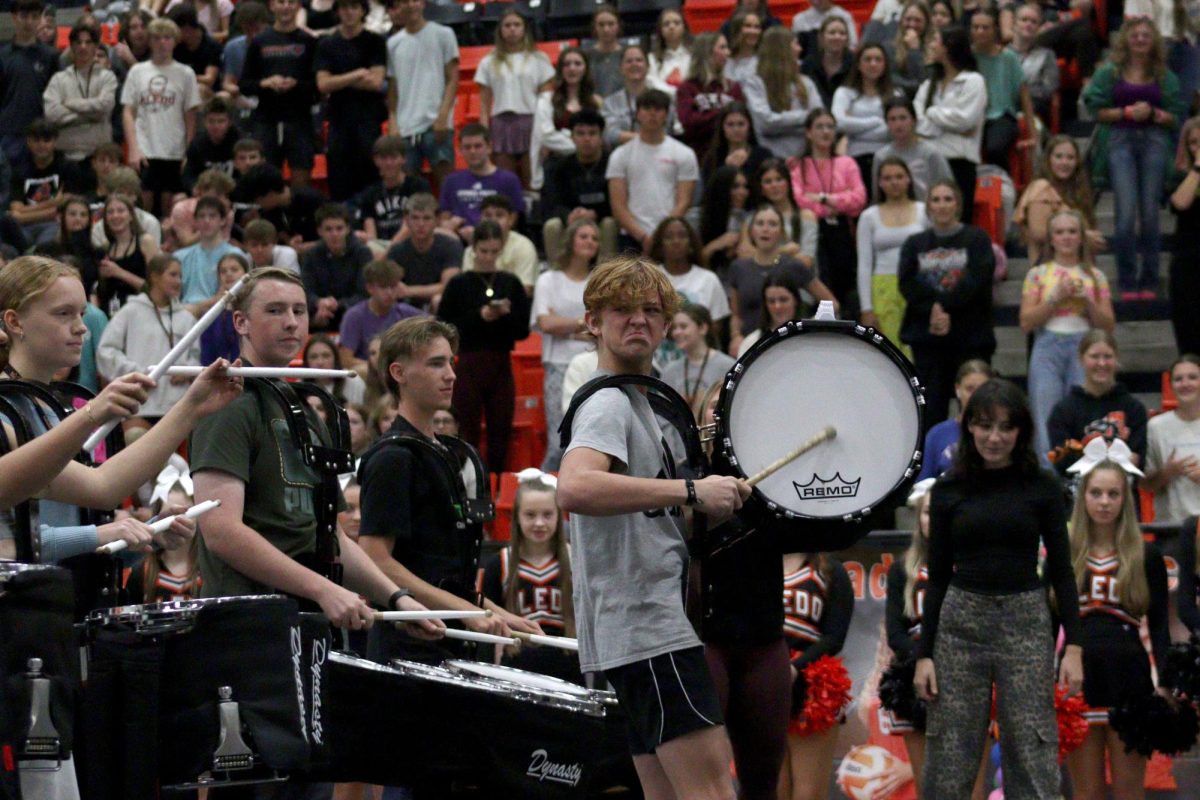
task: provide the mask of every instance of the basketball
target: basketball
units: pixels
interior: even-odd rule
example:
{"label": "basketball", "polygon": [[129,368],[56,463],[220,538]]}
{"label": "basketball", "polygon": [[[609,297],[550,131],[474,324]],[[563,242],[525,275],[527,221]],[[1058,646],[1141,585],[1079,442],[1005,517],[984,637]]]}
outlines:
{"label": "basketball", "polygon": [[874,745],[860,745],[852,748],[842,760],[837,772],[837,784],[843,793],[852,800],[870,800],[886,772],[893,768],[897,762],[896,758],[884,748]]}

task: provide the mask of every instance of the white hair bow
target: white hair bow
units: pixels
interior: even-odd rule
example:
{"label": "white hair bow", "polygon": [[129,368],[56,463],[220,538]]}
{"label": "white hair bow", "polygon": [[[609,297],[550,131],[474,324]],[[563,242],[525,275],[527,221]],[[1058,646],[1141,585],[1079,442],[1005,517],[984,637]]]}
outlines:
{"label": "white hair bow", "polygon": [[1118,465],[1127,473],[1141,477],[1145,477],[1143,472],[1132,463],[1132,453],[1128,446],[1123,440],[1116,438],[1110,443],[1103,436],[1096,436],[1084,448],[1081,458],[1068,468],[1068,472],[1078,473],[1082,476],[1087,474],[1098,465],[1105,461],[1110,461]]}
{"label": "white hair bow", "polygon": [[917,503],[927,495],[937,481],[936,477],[932,477],[921,480],[915,483],[912,488],[906,504],[910,507],[915,507]]}
{"label": "white hair bow", "polygon": [[537,468],[531,467],[522,470],[515,474],[519,484],[520,483],[537,480],[556,489],[557,483],[557,478],[552,474],[544,472]]}
{"label": "white hair bow", "polygon": [[194,496],[194,488],[188,463],[177,453],[172,453],[165,468],[158,474],[150,502],[151,506],[158,502],[166,503],[170,492],[175,485],[179,484],[188,496]]}

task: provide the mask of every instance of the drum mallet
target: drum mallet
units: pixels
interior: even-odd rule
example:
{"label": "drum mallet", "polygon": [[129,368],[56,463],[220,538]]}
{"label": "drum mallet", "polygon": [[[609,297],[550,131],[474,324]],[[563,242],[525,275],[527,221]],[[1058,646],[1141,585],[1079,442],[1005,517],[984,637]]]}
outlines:
{"label": "drum mallet", "polygon": [[512,636],[524,642],[536,645],[552,647],[577,652],[579,648],[578,640],[574,638],[533,634],[521,631],[513,630]]}
{"label": "drum mallet", "polygon": [[[148,376],[157,383],[166,375],[167,369],[186,353],[200,336],[223,312],[228,301],[243,285],[245,276],[236,282],[189,330],[158,364],[154,366]],[[120,420],[113,420],[106,423],[93,433],[85,442],[83,447],[86,452],[92,452],[116,426]]]}
{"label": "drum mallet", "polygon": [[825,442],[835,439],[837,435],[836,427],[827,426],[818,433],[781,458],[770,464],[748,479],[747,483],[752,486],[756,485],[799,457]]}
{"label": "drum mallet", "polygon": [[448,620],[491,617],[494,613],[490,610],[478,609],[480,610],[433,610],[411,611],[383,611],[374,613],[374,620],[384,622],[410,622],[430,620]]}
{"label": "drum mallet", "polygon": [[[162,533],[169,529],[175,520],[180,517],[188,519],[194,519],[207,512],[220,506],[220,500],[208,500],[191,507],[181,514],[169,516],[147,524],[153,534]],[[97,548],[97,552],[111,555],[128,548],[128,541],[121,539],[107,543]]]}

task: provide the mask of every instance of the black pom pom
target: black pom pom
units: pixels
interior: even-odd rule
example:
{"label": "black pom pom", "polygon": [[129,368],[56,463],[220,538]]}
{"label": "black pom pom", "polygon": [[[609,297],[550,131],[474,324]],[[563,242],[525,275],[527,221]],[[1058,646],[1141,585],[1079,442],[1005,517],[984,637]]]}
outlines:
{"label": "black pom pom", "polygon": [[1157,693],[1125,701],[1121,706],[1111,709],[1109,715],[1110,724],[1125,745],[1127,752],[1137,752],[1149,758],[1153,752],[1174,755],[1191,749],[1200,733],[1200,722],[1195,707],[1186,700],[1178,700],[1174,706]]}
{"label": "black pom pom", "polygon": [[795,718],[799,716],[803,710],[807,699],[807,681],[804,669],[798,669],[796,678],[793,683],[791,710],[791,717]]}
{"label": "black pom pom", "polygon": [[1171,645],[1167,655],[1168,668],[1175,679],[1175,685],[1180,692],[1193,699],[1200,698],[1200,647],[1195,640],[1186,642],[1179,642]]}
{"label": "black pom pom", "polygon": [[916,730],[924,731],[926,726],[926,703],[917,696],[914,685],[915,669],[915,660],[909,659],[901,662],[893,661],[881,676],[878,692],[882,706],[900,718],[910,721]]}

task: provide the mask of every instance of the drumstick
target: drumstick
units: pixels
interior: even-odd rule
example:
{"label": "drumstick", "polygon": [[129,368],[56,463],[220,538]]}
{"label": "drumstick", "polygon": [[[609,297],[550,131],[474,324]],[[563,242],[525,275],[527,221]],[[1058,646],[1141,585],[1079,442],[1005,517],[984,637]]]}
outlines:
{"label": "drumstick", "polygon": [[756,485],[805,453],[813,449],[824,442],[832,440],[837,436],[836,428],[832,426],[826,426],[817,434],[781,458],[770,464],[748,479],[747,483],[752,486]]}
{"label": "drumstick", "polygon": [[532,634],[521,631],[511,631],[513,637],[536,645],[554,647],[565,650],[578,651],[578,640],[574,638]]}
{"label": "drumstick", "polygon": [[[227,377],[295,379],[303,380],[330,379],[345,379],[357,375],[355,371],[335,369],[252,367],[231,367],[226,370]],[[205,367],[196,366],[170,366],[167,371],[167,376],[197,377]]]}
{"label": "drumstick", "polygon": [[[168,368],[183,356],[204,331],[223,313],[226,303],[241,287],[245,279],[244,275],[206,312],[151,371],[149,377],[156,382],[163,378]],[[94,451],[103,440],[118,424],[119,420],[112,420],[99,428],[84,442],[84,450],[88,452]]]}
{"label": "drumstick", "polygon": [[510,645],[519,644],[520,640],[515,638],[475,632],[471,631],[448,628],[443,631],[446,638],[457,639],[476,642],[493,644]]}
{"label": "drumstick", "polygon": [[391,611],[375,612],[374,617],[376,621],[393,622],[408,622],[428,620],[443,620],[492,617],[493,611],[482,610],[436,610],[414,611]]}
{"label": "drumstick", "polygon": [[[162,533],[169,529],[176,518],[181,517],[189,519],[193,519],[221,505],[220,500],[209,500],[198,504],[177,515],[172,515],[153,522],[148,525],[152,533]],[[113,541],[99,547],[96,552],[111,555],[127,548],[129,544],[125,539]]]}

